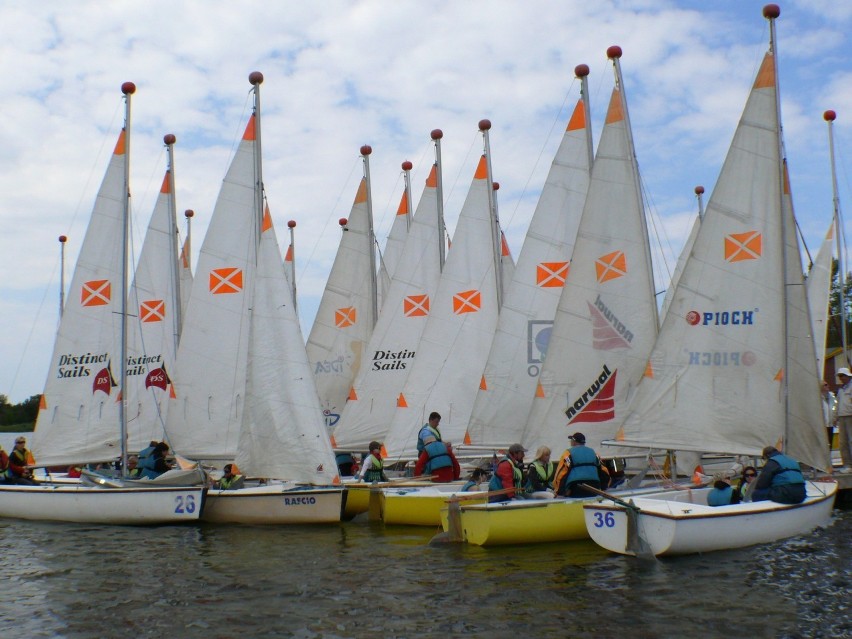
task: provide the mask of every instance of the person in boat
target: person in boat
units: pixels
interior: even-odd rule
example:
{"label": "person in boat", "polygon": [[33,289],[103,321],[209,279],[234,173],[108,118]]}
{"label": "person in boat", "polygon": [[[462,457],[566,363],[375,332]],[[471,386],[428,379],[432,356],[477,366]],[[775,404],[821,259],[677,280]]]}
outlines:
{"label": "person in boat", "polygon": [[340,452],[335,455],[340,476],[353,476],[356,465],[355,459],[351,452]]}
{"label": "person in boat", "polygon": [[138,466],[138,457],[134,455],[129,455],[127,462],[127,477],[132,478],[141,478],[141,470]]}
{"label": "person in boat", "polygon": [[427,423],[423,425],[418,434],[417,448],[418,454],[422,453],[426,444],[426,439],[430,437],[435,439],[437,441],[442,441],[442,437],[439,429],[439,425],[441,420],[441,415],[434,411],[431,412]]}
{"label": "person in boat", "polygon": [[837,418],[837,399],[835,395],[830,389],[829,383],[823,379],[821,391],[824,421],[827,431],[827,435],[829,447],[830,452],[832,447],[833,433]]}
{"label": "person in boat", "polygon": [[481,482],[488,476],[488,471],[478,467],[473,469],[466,482],[462,487],[462,492],[479,491]]}
{"label": "person in boat", "polygon": [[0,484],[4,484],[9,483],[9,456],[3,448],[0,444]]}
{"label": "person in boat", "polygon": [[166,456],[169,450],[169,445],[165,442],[152,442],[153,445],[151,445],[139,453],[138,460],[138,466],[141,478],[153,479],[171,469],[171,467],[166,460]]}
{"label": "person in boat", "polygon": [[837,377],[841,385],[837,389],[837,415],[836,420],[838,435],[838,444],[842,465],[841,472],[852,472],[852,371],[844,367],[837,370]]}
{"label": "person in boat", "polygon": [[420,454],[416,463],[414,471],[415,476],[431,475],[433,483],[447,483],[459,479],[461,474],[460,466],[452,450],[452,443],[439,441],[431,436],[427,436],[424,449]]}
{"label": "person in boat", "polygon": [[587,490],[580,485],[585,484],[598,490],[602,489],[601,475],[608,477],[608,472],[599,457],[593,449],[585,445],[586,439],[583,433],[577,432],[569,437],[570,447],[563,454],[555,474],[554,481],[557,496],[580,497],[596,496],[594,492]]}
{"label": "person in boat", "polygon": [[226,464],[223,468],[223,476],[216,482],[214,482],[214,487],[224,490],[235,490],[244,487],[245,481],[244,476],[236,472],[233,464]]}
{"label": "person in boat", "polygon": [[525,488],[527,494],[535,494],[552,496],[553,487],[553,481],[555,474],[556,466],[551,460],[551,449],[546,446],[542,446],[537,449],[535,459],[528,465]]}
{"label": "person in boat", "polygon": [[18,436],[15,440],[15,444],[13,449],[9,456],[8,479],[9,483],[24,485],[37,485],[38,482],[34,481],[32,468],[28,467],[32,465],[32,456],[26,447],[26,438],[23,436]]}
{"label": "person in boat", "polygon": [[510,446],[505,457],[499,461],[489,483],[489,492],[504,491],[499,494],[490,494],[489,503],[508,501],[517,498],[523,498],[523,485],[524,481],[523,466],[524,454],[526,450],[521,444],[517,443]]}
{"label": "person in boat", "polygon": [[707,505],[715,507],[740,503],[740,495],[739,491],[734,489],[729,480],[723,473],[717,473],[714,477],[713,487],[709,492],[707,498]]}
{"label": "person in boat", "polygon": [[740,501],[745,501],[746,493],[751,485],[753,484],[757,476],[757,472],[755,466],[746,466],[743,470],[742,477],[739,482],[737,489],[740,495]]}
{"label": "person in boat", "polygon": [[381,454],[381,443],[373,440],[369,445],[369,455],[364,459],[359,476],[360,480],[370,483],[388,481],[383,469],[383,462]]}
{"label": "person in boat", "polygon": [[803,502],[806,497],[806,487],[804,478],[798,463],[789,456],[784,455],[772,446],[768,446],[763,449],[762,454],[765,464],[758,477],[752,496],[752,501],[770,500],[774,502],[785,504],[797,504]]}

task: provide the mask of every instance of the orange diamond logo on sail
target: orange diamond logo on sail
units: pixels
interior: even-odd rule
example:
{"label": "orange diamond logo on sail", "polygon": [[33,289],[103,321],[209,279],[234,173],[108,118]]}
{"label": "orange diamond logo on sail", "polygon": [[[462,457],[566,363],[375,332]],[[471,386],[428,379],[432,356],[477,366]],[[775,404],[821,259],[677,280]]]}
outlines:
{"label": "orange diamond logo on sail", "polygon": [[140,320],[143,322],[157,322],[165,320],[165,305],[163,300],[150,300],[148,301],[143,301],[140,305]]}
{"label": "orange diamond logo on sail", "polygon": [[624,276],[627,272],[626,257],[623,251],[616,251],[600,257],[595,262],[597,282],[601,283]]}
{"label": "orange diamond logo on sail", "polygon": [[243,274],[242,269],[230,267],[226,268],[213,269],[210,273],[209,280],[209,289],[211,293],[215,295],[222,294],[229,294],[241,292],[243,288]]}
{"label": "orange diamond logo on sail", "polygon": [[541,263],[537,265],[536,282],[539,287],[563,287],[567,277],[569,269],[569,262],[553,262],[549,263]]}
{"label": "orange diamond logo on sail", "polygon": [[429,295],[412,295],[404,298],[404,316],[409,317],[413,317],[428,316],[429,312]]}
{"label": "orange diamond logo on sail", "polygon": [[339,328],[344,328],[355,325],[357,316],[355,307],[346,307],[335,310],[335,325]]}
{"label": "orange diamond logo on sail", "polygon": [[743,233],[731,234],[725,237],[724,242],[725,260],[732,263],[740,261],[758,259],[762,253],[762,235],[756,231],[750,231]]}
{"label": "orange diamond logo on sail", "polygon": [[459,314],[478,312],[481,308],[481,295],[479,290],[470,290],[458,293],[453,296],[453,310],[455,314]]}
{"label": "orange diamond logo on sail", "polygon": [[88,307],[105,305],[109,304],[111,297],[111,286],[109,280],[97,280],[84,283],[82,289],[81,304]]}

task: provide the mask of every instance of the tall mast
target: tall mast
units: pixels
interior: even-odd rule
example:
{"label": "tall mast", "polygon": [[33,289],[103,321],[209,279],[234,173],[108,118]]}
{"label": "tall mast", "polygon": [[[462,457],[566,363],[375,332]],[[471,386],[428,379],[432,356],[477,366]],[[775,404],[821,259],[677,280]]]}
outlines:
{"label": "tall mast", "polygon": [[370,280],[371,318],[371,328],[375,326],[378,316],[377,268],[376,263],[375,248],[376,244],[373,220],[370,176],[369,163],[369,157],[372,152],[372,148],[368,145],[363,145],[360,149],[363,161],[367,195],[366,201],[368,224],[368,232]]}
{"label": "tall mast", "polygon": [[172,314],[174,347],[176,353],[181,332],[182,320],[182,312],[180,300],[180,274],[179,269],[178,234],[176,216],[175,177],[174,172],[174,151],[173,147],[177,138],[172,134],[166,134],[163,139],[166,146],[168,158],[169,204],[169,231],[171,239],[169,245],[169,257],[172,273],[173,285],[172,298],[169,302],[174,310]]}
{"label": "tall mast", "polygon": [[502,308],[503,288],[501,263],[502,247],[501,235],[495,202],[492,172],[489,133],[492,124],[489,119],[484,119],[479,122],[479,129],[483,137],[483,144],[487,170],[486,183],[492,231],[492,248],[494,261],[497,299],[497,307]]}
{"label": "tall mast", "polygon": [[127,314],[128,278],[130,195],[129,186],[130,168],[129,164],[131,133],[131,96],[135,93],[136,87],[133,82],[126,82],[121,85],[121,90],[125,97],[124,150],[125,155],[124,170],[124,190],[122,236],[121,291],[121,319],[120,342],[120,385],[119,389],[120,395],[119,405],[120,443],[122,474],[126,474],[127,464],[127,428],[126,415],[127,359]]}
{"label": "tall mast", "polygon": [[[620,65],[620,59],[623,50],[616,44],[607,48],[607,58],[612,59],[616,85],[619,91],[630,152],[632,158],[631,167],[635,183],[635,191],[639,200],[637,204],[640,211],[642,211],[641,220],[643,233],[648,236],[647,223],[642,196],[641,183],[637,168],[638,162],[635,153],[635,149],[623,77]],[[649,244],[645,243],[648,277],[653,280],[653,269]],[[659,319],[657,307],[653,305],[654,326],[659,326]],[[649,290],[656,290],[652,280],[649,284]]]}
{"label": "tall mast", "polygon": [[843,359],[848,367],[847,315],[845,289],[846,279],[844,264],[843,241],[841,235],[843,227],[841,219],[841,212],[836,173],[833,127],[833,123],[836,118],[836,114],[832,109],[824,112],[824,119],[828,125],[828,133],[833,195],[833,202],[835,234],[837,249],[839,287],[839,300],[841,320],[841,328],[840,332],[843,351]]}
{"label": "tall mast", "polygon": [[444,207],[442,177],[441,144],[443,133],[441,129],[435,129],[430,134],[435,146],[436,191],[437,199],[437,203],[439,250],[439,264],[442,273],[446,259],[446,231],[444,217]]}
{"label": "tall mast", "polygon": [[[264,199],[262,172],[261,121],[260,86],[264,79],[262,72],[254,71],[249,74],[249,81],[253,88],[255,125],[254,127],[255,143],[254,150],[255,186],[256,242],[255,247],[259,246],[261,232],[264,212]],[[257,259],[257,253],[254,258]]]}
{"label": "tall mast", "polygon": [[290,220],[287,224],[290,236],[290,243],[288,253],[288,257],[290,258],[292,265],[292,279],[291,286],[294,310],[298,316],[297,299],[297,293],[295,273],[295,255],[294,234],[294,230],[297,224],[295,220]]}
{"label": "tall mast", "polygon": [[60,235],[58,239],[60,243],[60,284],[59,307],[59,317],[62,318],[64,312],[65,296],[65,244],[68,238],[64,235]]}
{"label": "tall mast", "polygon": [[699,220],[703,220],[704,212],[703,195],[705,191],[704,187],[700,185],[697,185],[694,190],[697,198],[698,208]]}
{"label": "tall mast", "polygon": [[584,64],[580,64],[575,67],[575,76],[580,79],[581,86],[580,91],[583,103],[584,116],[588,133],[587,140],[588,166],[592,167],[594,163],[593,139],[591,123],[592,122],[587,78],[590,72],[588,65]]}
{"label": "tall mast", "polygon": [[406,202],[406,212],[405,216],[406,226],[406,230],[410,230],[413,209],[412,204],[410,173],[414,165],[411,162],[406,160],[402,163],[401,167],[403,171],[404,183],[404,194]]}

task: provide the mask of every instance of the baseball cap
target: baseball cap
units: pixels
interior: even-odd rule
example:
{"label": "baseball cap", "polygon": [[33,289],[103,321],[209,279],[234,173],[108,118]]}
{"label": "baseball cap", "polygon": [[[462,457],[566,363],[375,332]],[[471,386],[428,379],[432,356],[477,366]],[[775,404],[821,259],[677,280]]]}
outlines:
{"label": "baseball cap", "polygon": [[509,448],[508,452],[511,453],[526,452],[527,448],[526,450],[521,444],[517,443],[516,444],[512,444]]}
{"label": "baseball cap", "polygon": [[569,435],[569,440],[571,440],[575,441],[580,444],[585,444],[586,439],[584,435],[585,434],[579,433],[581,432],[577,432],[570,436]]}

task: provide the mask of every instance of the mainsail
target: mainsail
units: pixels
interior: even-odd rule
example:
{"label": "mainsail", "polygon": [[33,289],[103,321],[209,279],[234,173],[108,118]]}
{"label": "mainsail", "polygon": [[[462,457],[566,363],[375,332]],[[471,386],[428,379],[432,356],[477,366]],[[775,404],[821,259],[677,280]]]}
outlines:
{"label": "mainsail", "polygon": [[815,353],[781,138],[776,61],[772,49],[764,57],[700,227],[650,358],[648,373],[639,388],[620,437],[625,444],[697,451],[759,455],[765,446],[773,443],[804,463],[821,469],[829,466],[822,418]]}
{"label": "mainsail", "polygon": [[575,70],[582,83],[581,95],[572,113],[547,177],[529,227],[513,276],[505,279],[507,290],[500,313],[499,321],[470,420],[469,433],[473,444],[509,444],[517,440],[532,404],[561,292],[569,272],[569,265],[588,187],[592,160],[592,138],[586,80],[589,67],[580,64]]}
{"label": "mainsail", "polygon": [[611,46],[607,53],[614,63],[616,78],[592,171],[590,183],[571,261],[571,268],[560,298],[545,360],[522,440],[527,447],[567,445],[567,435],[577,431],[583,432],[589,445],[596,448],[605,439],[614,436],[632,393],[645,372],[646,361],[657,332],[657,311],[648,236],[635,153],[619,64],[621,49]]}

